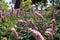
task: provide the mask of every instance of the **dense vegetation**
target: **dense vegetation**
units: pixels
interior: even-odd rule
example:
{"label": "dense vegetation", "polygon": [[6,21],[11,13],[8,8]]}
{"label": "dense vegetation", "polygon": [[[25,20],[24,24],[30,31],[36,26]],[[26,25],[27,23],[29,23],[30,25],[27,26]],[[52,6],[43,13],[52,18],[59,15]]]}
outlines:
{"label": "dense vegetation", "polygon": [[[59,13],[60,13],[60,11],[59,11],[60,9],[59,8],[60,8],[60,6],[50,6],[50,7],[44,10],[37,10],[35,9],[31,6],[32,1],[31,0],[28,1],[28,0],[27,1],[25,0],[25,1],[22,0],[21,3],[22,4],[22,7],[18,9],[14,9],[12,8],[9,10],[7,9],[8,7],[7,4],[5,4],[5,2],[3,2],[4,3],[0,2],[0,5],[1,3],[3,4],[1,5],[3,8],[0,7],[1,8],[0,10],[0,40],[60,40],[60,30],[59,29],[60,29],[60,14]],[[42,5],[40,1],[40,5]],[[6,8],[5,8],[6,5]],[[39,5],[39,4],[38,4]],[[4,8],[4,9],[3,9]],[[4,11],[3,11],[4,10]]]}

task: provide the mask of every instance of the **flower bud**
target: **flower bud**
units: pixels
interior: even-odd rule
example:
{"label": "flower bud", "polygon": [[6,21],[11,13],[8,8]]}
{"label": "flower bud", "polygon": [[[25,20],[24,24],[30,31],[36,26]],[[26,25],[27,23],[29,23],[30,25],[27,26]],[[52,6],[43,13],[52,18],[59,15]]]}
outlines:
{"label": "flower bud", "polygon": [[20,36],[18,34],[15,29],[16,28],[12,28],[11,30],[14,37],[17,38]]}
{"label": "flower bud", "polygon": [[29,28],[28,30],[28,34],[29,33],[37,40],[45,40],[43,36],[42,37],[41,33],[36,30],[35,30],[31,28]]}

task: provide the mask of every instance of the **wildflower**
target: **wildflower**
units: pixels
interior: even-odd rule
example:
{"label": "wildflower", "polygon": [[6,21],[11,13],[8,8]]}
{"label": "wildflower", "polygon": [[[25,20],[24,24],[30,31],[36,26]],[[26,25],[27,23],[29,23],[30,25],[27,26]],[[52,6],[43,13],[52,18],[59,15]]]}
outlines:
{"label": "wildflower", "polygon": [[31,28],[29,28],[28,30],[28,34],[29,33],[34,37],[35,37],[36,40],[45,40],[43,36],[42,37],[41,33],[36,30],[35,30]]}
{"label": "wildflower", "polygon": [[48,31],[52,33],[53,33],[53,32],[52,28],[49,28],[45,30]]}
{"label": "wildflower", "polygon": [[20,23],[24,25],[28,23],[27,22],[23,20],[18,20],[17,23],[18,25]]}
{"label": "wildflower", "polygon": [[47,26],[51,24],[51,22],[49,20],[47,23],[42,26],[42,28],[45,32],[46,31],[46,27],[49,27]]}
{"label": "wildflower", "polygon": [[47,31],[46,29],[45,34],[48,36],[49,40],[53,40],[53,36],[52,31],[51,33],[48,29]]}
{"label": "wildflower", "polygon": [[42,21],[44,21],[44,17],[38,12],[36,11],[34,12],[35,16],[37,16],[39,19],[40,17]]}
{"label": "wildflower", "polygon": [[38,28],[36,24],[35,25],[32,18],[30,18],[30,23],[33,29],[38,30]]}
{"label": "wildflower", "polygon": [[20,9],[17,9],[16,12],[16,17],[21,17],[19,16],[20,10]]}
{"label": "wildflower", "polygon": [[16,28],[12,28],[11,30],[14,37],[17,38],[20,36],[18,34],[15,29]]}
{"label": "wildflower", "polygon": [[53,19],[51,20],[53,32],[56,32],[56,23],[55,19]]}
{"label": "wildflower", "polygon": [[17,23],[18,25],[19,23],[23,24],[23,29],[26,29],[27,27],[27,22],[23,20],[18,20]]}
{"label": "wildflower", "polygon": [[32,6],[30,10],[31,13],[34,13],[35,10],[33,6]]}

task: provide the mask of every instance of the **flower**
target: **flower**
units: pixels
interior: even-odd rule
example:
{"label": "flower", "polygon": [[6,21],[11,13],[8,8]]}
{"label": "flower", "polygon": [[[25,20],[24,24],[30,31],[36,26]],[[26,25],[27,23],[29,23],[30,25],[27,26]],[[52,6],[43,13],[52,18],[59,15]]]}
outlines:
{"label": "flower", "polygon": [[50,39],[48,40],[53,40],[53,35],[51,31],[51,28],[50,30],[46,30],[45,33],[48,37]]}
{"label": "flower", "polygon": [[19,23],[23,24],[23,30],[27,28],[27,22],[23,20],[18,20],[17,23],[18,25]]}
{"label": "flower", "polygon": [[51,24],[51,22],[49,20],[47,23],[42,26],[42,28],[45,32],[46,31],[46,27],[49,27],[47,26]]}
{"label": "flower", "polygon": [[20,10],[21,9],[16,9],[16,17],[21,17],[19,16]]}
{"label": "flower", "polygon": [[51,20],[53,32],[56,32],[56,23],[55,19],[53,19]]}
{"label": "flower", "polygon": [[38,12],[36,11],[34,12],[35,16],[36,16],[42,20],[43,22],[44,20],[43,14],[42,16],[39,12]]}
{"label": "flower", "polygon": [[16,28],[11,28],[12,33],[15,38],[18,38],[19,36],[15,29]]}
{"label": "flower", "polygon": [[35,37],[36,40],[46,40],[44,38],[39,31],[35,30],[31,28],[28,28],[28,33],[29,33],[34,37]]}
{"label": "flower", "polygon": [[17,23],[18,25],[20,23],[24,25],[28,23],[27,22],[23,20],[18,20]]}
{"label": "flower", "polygon": [[31,6],[30,12],[33,13],[34,13],[35,10],[33,6]]}
{"label": "flower", "polygon": [[33,29],[38,30],[38,28],[36,24],[35,25],[32,18],[30,18],[30,23]]}

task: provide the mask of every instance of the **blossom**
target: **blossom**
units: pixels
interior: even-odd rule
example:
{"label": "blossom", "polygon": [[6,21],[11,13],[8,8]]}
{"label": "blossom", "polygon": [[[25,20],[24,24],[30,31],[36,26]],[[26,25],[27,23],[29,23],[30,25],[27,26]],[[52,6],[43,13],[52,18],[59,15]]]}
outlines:
{"label": "blossom", "polygon": [[34,12],[35,16],[36,16],[42,20],[43,22],[44,20],[43,14],[42,16],[39,12],[38,12],[36,11]]}
{"label": "blossom", "polygon": [[47,23],[42,26],[42,28],[45,32],[46,31],[46,27],[48,27],[51,23],[49,20]]}
{"label": "blossom", "polygon": [[32,29],[33,28],[28,28],[28,33],[29,33],[37,40],[46,40],[44,38],[39,31]]}
{"label": "blossom", "polygon": [[18,38],[19,36],[15,29],[16,28],[12,28],[11,30],[14,37]]}
{"label": "blossom", "polygon": [[17,23],[18,25],[19,23],[23,24],[23,29],[24,29],[28,28],[25,26],[27,26],[27,22],[24,20],[18,20]]}
{"label": "blossom", "polygon": [[52,31],[51,28],[50,30],[46,30],[45,33],[48,37],[50,39],[48,40],[53,40],[53,35],[51,31]]}
{"label": "blossom", "polygon": [[30,18],[30,23],[33,29],[38,30],[38,28],[36,24],[35,25],[32,18]]}
{"label": "blossom", "polygon": [[27,22],[23,20],[18,20],[17,23],[18,25],[20,23],[24,25],[28,23]]}
{"label": "blossom", "polygon": [[21,9],[16,9],[16,17],[21,17],[19,16],[20,10]]}
{"label": "blossom", "polygon": [[30,10],[31,13],[34,13],[35,10],[33,6],[32,6]]}
{"label": "blossom", "polygon": [[53,19],[51,20],[53,32],[56,32],[56,23],[55,19]]}

